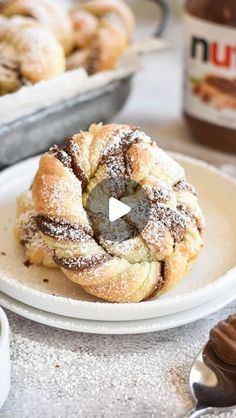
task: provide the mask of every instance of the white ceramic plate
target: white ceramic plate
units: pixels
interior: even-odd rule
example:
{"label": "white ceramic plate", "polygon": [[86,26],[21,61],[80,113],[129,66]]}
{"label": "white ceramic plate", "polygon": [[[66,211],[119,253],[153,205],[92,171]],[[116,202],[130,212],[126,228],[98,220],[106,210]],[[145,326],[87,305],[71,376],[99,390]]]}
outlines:
{"label": "white ceramic plate", "polygon": [[[227,291],[235,282],[236,276],[236,219],[235,215],[236,201],[236,182],[216,169],[202,162],[183,156],[175,155],[176,159],[184,166],[189,181],[194,184],[198,192],[200,203],[205,213],[207,225],[205,240],[205,247],[191,272],[169,293],[159,298],[135,304],[112,304],[103,302],[87,294],[77,285],[71,282],[58,270],[51,270],[32,266],[28,268],[25,267],[22,249],[15,243],[12,233],[13,224],[15,215],[15,201],[17,196],[29,187],[38,164],[38,158],[29,159],[6,170],[0,174],[0,290],[6,294],[28,305],[53,313],[70,317],[96,320],[125,321],[159,317],[183,311],[200,305]],[[50,281],[46,283],[42,280],[46,278]]]}
{"label": "white ceramic plate", "polygon": [[5,401],[8,395],[10,387],[10,359],[9,338],[9,326],[7,318],[0,306],[0,409]]}
{"label": "white ceramic plate", "polygon": [[99,334],[137,334],[164,330],[181,326],[195,321],[215,312],[234,300],[234,288],[229,288],[225,293],[195,308],[174,314],[149,319],[130,321],[98,321],[75,318],[71,318],[39,310],[30,306],[28,306],[0,292],[0,305],[24,317],[43,324],[57,328],[64,329],[72,331]]}

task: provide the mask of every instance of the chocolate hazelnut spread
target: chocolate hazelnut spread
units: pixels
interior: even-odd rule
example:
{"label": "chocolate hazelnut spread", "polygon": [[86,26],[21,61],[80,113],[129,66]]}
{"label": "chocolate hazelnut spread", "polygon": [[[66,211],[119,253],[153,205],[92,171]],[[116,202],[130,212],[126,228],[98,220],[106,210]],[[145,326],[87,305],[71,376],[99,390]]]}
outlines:
{"label": "chocolate hazelnut spread", "polygon": [[185,10],[185,63],[184,86],[184,113],[188,124],[195,138],[205,144],[229,152],[236,153],[236,0],[187,0]]}
{"label": "chocolate hazelnut spread", "polygon": [[93,233],[92,229],[86,227],[79,224],[73,224],[68,222],[49,218],[45,216],[41,215],[37,215],[35,218],[36,225],[39,230],[45,235],[63,241],[87,241],[91,240]]}
{"label": "chocolate hazelnut spread", "polygon": [[225,78],[221,77],[212,76],[208,76],[207,80],[208,84],[216,88],[220,91],[224,93],[234,97],[236,100],[236,78],[231,80],[226,80]]}
{"label": "chocolate hazelnut spread", "polygon": [[63,258],[59,258],[55,254],[53,258],[57,265],[63,268],[68,270],[79,271],[83,271],[87,269],[92,269],[96,268],[100,265],[102,265],[106,263],[112,259],[112,256],[108,254],[98,254],[94,255],[86,256],[75,257]]}

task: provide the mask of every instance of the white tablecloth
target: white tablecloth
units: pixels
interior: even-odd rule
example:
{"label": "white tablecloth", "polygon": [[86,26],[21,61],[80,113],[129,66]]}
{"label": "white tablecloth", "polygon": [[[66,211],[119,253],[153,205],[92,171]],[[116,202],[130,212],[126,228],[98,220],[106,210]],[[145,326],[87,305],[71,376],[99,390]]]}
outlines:
{"label": "white tablecloth", "polygon": [[[191,399],[188,389],[188,372],[194,356],[207,339],[209,330],[217,321],[236,311],[236,302],[228,307],[204,319],[180,328],[151,334],[124,336],[109,336],[78,334],[50,328],[30,321],[7,311],[11,329],[12,384],[9,397],[0,413],[1,418],[33,418],[123,417],[177,417],[191,406]],[[152,57],[147,57],[143,60],[145,69],[136,78],[130,100],[115,120],[125,123],[134,123],[139,125],[157,140],[162,147],[190,154],[220,165],[226,164],[227,171],[235,170],[236,158],[206,149],[194,143],[187,131],[181,116],[181,60],[178,46],[175,41],[173,49]],[[170,37],[180,42],[175,30],[170,30]],[[224,417],[236,417],[236,411],[220,415]]]}

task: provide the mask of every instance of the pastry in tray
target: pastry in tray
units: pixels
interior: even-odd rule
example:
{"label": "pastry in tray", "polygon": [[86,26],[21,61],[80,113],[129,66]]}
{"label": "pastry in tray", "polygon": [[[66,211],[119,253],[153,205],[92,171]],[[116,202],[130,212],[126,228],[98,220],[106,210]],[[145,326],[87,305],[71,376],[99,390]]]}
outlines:
{"label": "pastry in tray", "polygon": [[2,13],[7,17],[11,17],[16,15],[21,16],[30,17],[49,28],[55,36],[67,54],[72,50],[73,46],[73,36],[72,23],[69,15],[64,8],[59,5],[57,1],[51,0],[11,0],[6,2],[5,7],[2,7]]}
{"label": "pastry in tray", "polygon": [[48,29],[32,19],[21,17],[14,17],[10,19],[6,19],[0,16],[0,94],[10,93],[16,91],[22,86],[29,83],[35,83],[42,80],[47,80],[56,76],[64,72],[65,68],[65,60],[64,53],[61,46]]}
{"label": "pastry in tray", "polygon": [[42,80],[47,80],[56,76],[67,70],[72,70],[82,67],[90,74],[115,68],[119,59],[129,44],[134,27],[134,15],[128,6],[120,0],[91,0],[83,4],[76,1],[70,13],[64,7],[53,0],[10,0],[3,3],[0,7],[0,95],[13,92],[26,84],[33,84]]}
{"label": "pastry in tray", "polygon": [[132,33],[134,29],[134,17],[129,7],[123,2],[115,0],[91,0],[83,4],[77,2],[71,11],[71,16],[73,24],[74,36],[74,41],[75,51],[67,58],[67,69],[73,69],[82,66],[91,74],[101,71],[114,68],[119,58],[129,44],[131,39]]}
{"label": "pastry in tray", "polygon": [[[113,302],[137,302],[150,297],[153,293],[160,294],[169,290],[181,280],[191,267],[201,250],[203,243],[204,219],[193,187],[187,182],[183,168],[164,152],[143,132],[137,126],[127,125],[105,125],[99,124],[90,126],[89,131],[76,134],[68,140],[63,148],[55,146],[41,157],[38,170],[33,181],[32,189],[19,199],[15,231],[16,238],[24,246],[26,255],[31,263],[60,268],[69,279],[83,287],[87,292],[105,300]],[[130,205],[131,211],[114,222],[108,221],[107,212],[103,211],[111,197]],[[136,207],[142,208],[137,216]]]}

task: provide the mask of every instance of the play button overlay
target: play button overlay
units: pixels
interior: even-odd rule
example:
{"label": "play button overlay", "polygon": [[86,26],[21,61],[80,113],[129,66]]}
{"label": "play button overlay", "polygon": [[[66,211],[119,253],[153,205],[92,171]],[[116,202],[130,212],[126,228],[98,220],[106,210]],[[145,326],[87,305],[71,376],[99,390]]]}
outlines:
{"label": "play button overlay", "polygon": [[117,220],[127,214],[131,211],[131,207],[130,207],[124,203],[113,197],[110,197],[109,200],[109,221],[112,222],[116,221]]}
{"label": "play button overlay", "polygon": [[101,244],[104,242],[108,243],[121,242],[134,238],[141,233],[149,221],[151,214],[151,203],[143,187],[138,183],[125,177],[114,177],[103,180],[94,186],[88,195],[84,203],[96,240]]}

